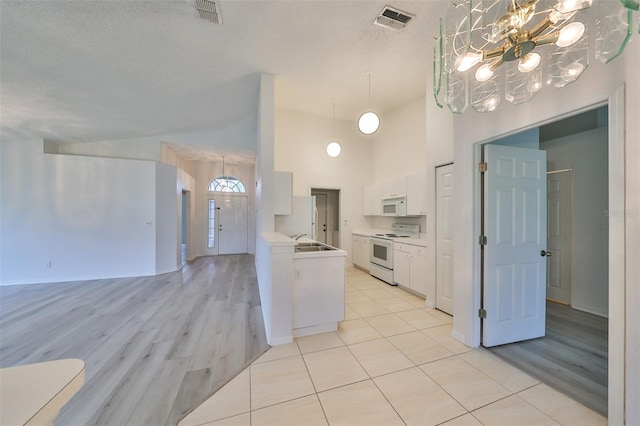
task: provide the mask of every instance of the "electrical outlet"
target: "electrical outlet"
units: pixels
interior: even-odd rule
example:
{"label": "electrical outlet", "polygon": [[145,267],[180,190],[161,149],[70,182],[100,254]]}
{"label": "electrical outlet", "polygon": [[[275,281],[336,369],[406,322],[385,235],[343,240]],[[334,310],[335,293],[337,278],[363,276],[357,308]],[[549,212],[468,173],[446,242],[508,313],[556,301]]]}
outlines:
{"label": "electrical outlet", "polygon": [[295,272],[295,276],[296,280],[299,280],[301,275],[300,270],[296,270]]}

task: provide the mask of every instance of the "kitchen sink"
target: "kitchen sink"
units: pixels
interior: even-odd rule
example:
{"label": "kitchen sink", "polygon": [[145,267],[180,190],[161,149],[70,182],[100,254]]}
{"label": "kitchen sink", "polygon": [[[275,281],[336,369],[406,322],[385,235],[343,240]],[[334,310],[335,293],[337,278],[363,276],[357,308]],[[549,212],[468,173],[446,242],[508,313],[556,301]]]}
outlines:
{"label": "kitchen sink", "polygon": [[321,243],[315,242],[309,243],[298,243],[295,247],[295,252],[312,252],[327,251],[338,250],[335,248]]}

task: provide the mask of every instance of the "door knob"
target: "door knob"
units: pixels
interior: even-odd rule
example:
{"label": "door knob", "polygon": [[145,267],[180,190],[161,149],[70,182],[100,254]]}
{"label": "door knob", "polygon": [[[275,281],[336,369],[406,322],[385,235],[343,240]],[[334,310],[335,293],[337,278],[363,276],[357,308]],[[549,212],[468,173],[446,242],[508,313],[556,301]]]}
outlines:
{"label": "door knob", "polygon": [[545,256],[549,257],[553,255],[552,254],[550,251],[541,250],[540,255],[544,257]]}

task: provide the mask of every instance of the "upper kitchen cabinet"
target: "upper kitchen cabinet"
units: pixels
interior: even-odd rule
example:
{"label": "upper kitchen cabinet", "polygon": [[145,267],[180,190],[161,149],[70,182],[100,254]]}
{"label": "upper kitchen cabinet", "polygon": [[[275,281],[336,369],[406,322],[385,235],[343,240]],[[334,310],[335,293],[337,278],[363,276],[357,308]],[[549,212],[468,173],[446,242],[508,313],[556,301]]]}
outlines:
{"label": "upper kitchen cabinet", "polygon": [[392,198],[403,197],[407,196],[407,179],[405,175],[401,177],[388,179],[383,181],[382,186],[382,199]]}
{"label": "upper kitchen cabinet", "polygon": [[368,185],[363,188],[363,215],[368,216],[378,216],[382,214],[382,206],[381,202],[382,198],[382,184],[376,184]]}
{"label": "upper kitchen cabinet", "polygon": [[426,171],[416,174],[407,176],[406,180],[407,194],[407,216],[417,216],[426,215]]}
{"label": "upper kitchen cabinet", "polygon": [[292,215],[292,190],[293,172],[287,172],[275,171],[274,209],[274,215]]}

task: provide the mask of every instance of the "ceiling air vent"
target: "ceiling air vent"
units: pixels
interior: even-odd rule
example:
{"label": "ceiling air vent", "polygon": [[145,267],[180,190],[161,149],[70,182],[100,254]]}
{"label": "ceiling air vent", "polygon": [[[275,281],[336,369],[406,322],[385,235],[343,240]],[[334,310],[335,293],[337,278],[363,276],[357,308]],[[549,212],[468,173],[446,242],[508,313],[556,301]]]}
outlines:
{"label": "ceiling air vent", "polygon": [[415,15],[410,14],[393,8],[389,6],[385,6],[378,16],[376,18],[373,23],[377,25],[399,31],[405,28],[409,22]]}
{"label": "ceiling air vent", "polygon": [[195,6],[201,18],[209,21],[216,24],[222,23],[222,19],[217,6],[214,1],[204,0],[196,0]]}

